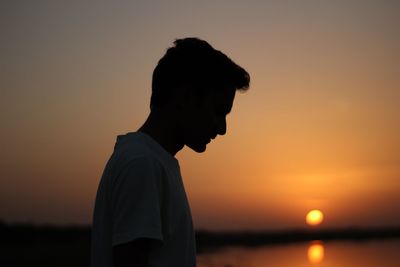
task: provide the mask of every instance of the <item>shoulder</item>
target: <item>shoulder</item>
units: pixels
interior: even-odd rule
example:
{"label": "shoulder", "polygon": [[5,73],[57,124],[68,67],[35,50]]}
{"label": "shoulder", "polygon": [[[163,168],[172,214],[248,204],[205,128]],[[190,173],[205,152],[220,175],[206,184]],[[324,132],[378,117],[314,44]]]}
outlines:
{"label": "shoulder", "polygon": [[123,158],[119,159],[117,165],[116,180],[125,180],[127,177],[131,180],[138,180],[154,178],[158,178],[162,177],[164,172],[164,168],[157,158],[151,155],[146,155],[142,155],[130,156]]}
{"label": "shoulder", "polygon": [[145,174],[155,176],[161,175],[163,171],[164,167],[163,166],[157,158],[150,154],[145,154],[147,155],[140,155],[132,157],[130,157],[126,161],[124,165],[125,166],[122,166],[121,170],[125,170],[126,172],[136,174],[134,173]]}
{"label": "shoulder", "polygon": [[144,143],[139,139],[132,138],[127,143],[122,144],[115,149],[113,155],[116,164],[120,170],[127,169],[137,169],[150,170],[159,169],[163,168],[163,164],[160,161],[159,157]]}

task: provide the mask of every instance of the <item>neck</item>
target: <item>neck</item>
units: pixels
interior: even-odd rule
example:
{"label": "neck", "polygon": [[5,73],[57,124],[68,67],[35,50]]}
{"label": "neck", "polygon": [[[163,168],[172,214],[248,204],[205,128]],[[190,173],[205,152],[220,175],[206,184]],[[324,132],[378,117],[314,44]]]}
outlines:
{"label": "neck", "polygon": [[177,128],[176,116],[170,112],[166,110],[153,110],[150,114],[145,122],[138,130],[139,131],[145,133],[150,136],[158,143],[167,151],[172,155],[175,156],[177,152],[181,150],[184,145],[179,139]]}

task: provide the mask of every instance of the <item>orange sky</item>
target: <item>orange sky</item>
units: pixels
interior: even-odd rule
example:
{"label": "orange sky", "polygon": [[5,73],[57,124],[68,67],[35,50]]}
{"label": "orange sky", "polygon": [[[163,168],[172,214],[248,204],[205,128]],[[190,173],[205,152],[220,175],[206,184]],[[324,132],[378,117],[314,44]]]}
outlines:
{"label": "orange sky", "polygon": [[211,142],[205,154],[198,154],[184,148],[178,155],[196,227],[212,229],[270,229],[304,226],[304,216],[308,210],[318,208],[326,213],[322,227],[400,225],[400,68],[399,1],[361,1],[198,1],[194,3],[154,1],[107,3],[57,3],[53,1],[14,1],[0,4],[0,26],[2,39],[0,49],[1,90],[0,217],[7,222],[66,223],[90,224],[96,188],[105,164],[112,151],[116,136],[137,129],[148,115],[152,71],[159,59],[176,38],[196,36],[207,40],[249,71],[252,79],[249,92],[237,94],[234,107],[228,118],[228,134]]}

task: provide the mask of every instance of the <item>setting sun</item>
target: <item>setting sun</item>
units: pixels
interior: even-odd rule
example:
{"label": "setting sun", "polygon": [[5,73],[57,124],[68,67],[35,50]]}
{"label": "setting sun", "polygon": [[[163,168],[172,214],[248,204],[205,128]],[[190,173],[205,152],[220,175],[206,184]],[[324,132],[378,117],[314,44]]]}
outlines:
{"label": "setting sun", "polygon": [[323,213],[319,210],[312,210],[308,212],[306,216],[306,220],[307,224],[313,226],[321,224],[321,221],[322,223],[324,217]]}

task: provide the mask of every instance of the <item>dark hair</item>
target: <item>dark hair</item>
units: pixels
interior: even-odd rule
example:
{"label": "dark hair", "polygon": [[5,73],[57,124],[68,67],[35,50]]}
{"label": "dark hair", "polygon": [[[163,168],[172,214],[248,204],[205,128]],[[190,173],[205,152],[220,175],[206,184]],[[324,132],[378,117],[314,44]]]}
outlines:
{"label": "dark hair", "polygon": [[236,64],[223,53],[215,49],[205,41],[197,38],[186,38],[182,39],[176,39],[173,47],[168,48],[167,52],[159,61],[153,72],[152,85],[151,108],[161,106],[169,101],[172,94],[172,90],[180,86],[187,85],[192,87],[200,97],[206,94],[207,90],[214,90],[228,86],[238,90],[244,91],[248,89],[250,80],[250,76],[243,68]]}

